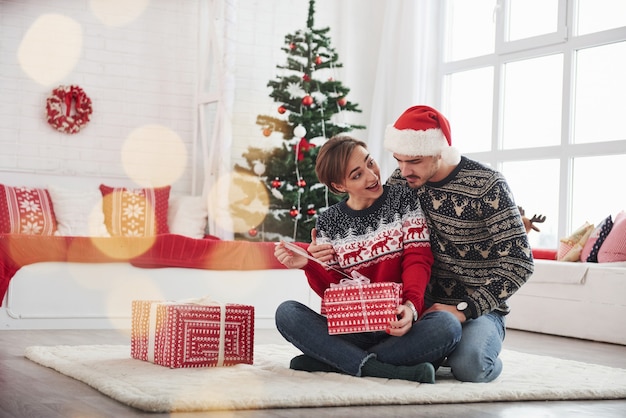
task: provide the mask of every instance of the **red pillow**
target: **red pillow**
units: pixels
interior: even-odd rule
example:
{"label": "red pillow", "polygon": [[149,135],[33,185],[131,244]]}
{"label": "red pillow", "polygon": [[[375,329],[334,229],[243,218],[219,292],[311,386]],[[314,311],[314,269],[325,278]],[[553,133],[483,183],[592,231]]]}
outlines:
{"label": "red pillow", "polygon": [[599,263],[608,262],[613,262],[626,261],[626,211],[622,211],[616,215],[613,225],[608,235],[600,247],[598,253],[597,260]]}
{"label": "red pillow", "polygon": [[54,235],[57,226],[52,204],[49,194],[45,189],[21,187],[15,187],[0,185],[0,233],[4,233],[38,235]]}
{"label": "red pillow", "polygon": [[532,249],[533,258],[535,259],[556,260],[557,258],[557,250],[553,249]]}
{"label": "red pillow", "polygon": [[158,188],[142,188],[132,189],[123,187],[119,188],[110,187],[102,184],[100,190],[103,196],[103,211],[107,228],[111,236],[130,236],[143,237],[169,233],[167,220],[170,186]]}

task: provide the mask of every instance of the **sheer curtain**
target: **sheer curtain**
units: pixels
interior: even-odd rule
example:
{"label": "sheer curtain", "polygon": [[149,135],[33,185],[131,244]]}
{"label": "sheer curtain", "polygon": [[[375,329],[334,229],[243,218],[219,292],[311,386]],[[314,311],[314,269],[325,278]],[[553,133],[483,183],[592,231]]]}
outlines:
{"label": "sheer curtain", "polygon": [[207,200],[209,212],[208,223],[208,232],[223,239],[233,239],[232,219],[229,212],[228,199],[231,169],[230,152],[232,145],[232,118],[235,84],[234,70],[235,60],[235,32],[237,0],[207,0],[200,2],[201,28],[206,28],[206,32],[201,32],[199,41],[201,61],[199,72],[197,125],[195,144],[200,144],[200,149],[194,150],[194,155],[200,156],[202,187],[202,196]]}
{"label": "sheer curtain", "polygon": [[382,36],[372,98],[371,116],[368,125],[368,147],[381,166],[381,174],[384,180],[398,166],[391,154],[384,149],[383,142],[385,128],[396,120],[405,109],[416,104],[426,104],[438,108],[438,65],[440,45],[437,29],[440,21],[440,0],[396,0],[386,2]]}

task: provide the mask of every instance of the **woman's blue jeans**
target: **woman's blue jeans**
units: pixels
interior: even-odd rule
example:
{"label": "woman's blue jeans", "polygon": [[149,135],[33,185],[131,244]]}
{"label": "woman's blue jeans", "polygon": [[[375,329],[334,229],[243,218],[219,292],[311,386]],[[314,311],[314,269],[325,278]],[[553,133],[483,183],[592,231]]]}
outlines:
{"label": "woman's blue jeans", "polygon": [[401,337],[394,337],[382,332],[374,332],[351,334],[329,335],[326,318],[297,301],[285,301],[276,310],[276,324],[279,331],[285,338],[305,354],[348,374],[359,376],[361,367],[370,357],[375,357],[382,362],[395,365],[413,365],[425,362],[432,362],[437,368],[444,360],[457,380],[469,382],[489,382],[500,376],[503,366],[499,356],[505,335],[505,317],[495,311],[461,324],[451,313],[440,311],[432,312],[424,316],[412,326],[411,331]]}
{"label": "woman's blue jeans", "polygon": [[384,332],[371,332],[348,334],[328,335],[327,319],[300,302],[294,301],[284,301],[277,309],[275,318],[278,331],[290,342],[306,355],[332,366],[342,372],[355,376],[361,376],[361,367],[369,358],[374,357],[385,363],[395,365],[414,365],[425,362],[438,363],[452,352],[461,339],[461,323],[449,312],[435,312],[427,314],[414,324],[408,333],[400,337],[391,336]]}

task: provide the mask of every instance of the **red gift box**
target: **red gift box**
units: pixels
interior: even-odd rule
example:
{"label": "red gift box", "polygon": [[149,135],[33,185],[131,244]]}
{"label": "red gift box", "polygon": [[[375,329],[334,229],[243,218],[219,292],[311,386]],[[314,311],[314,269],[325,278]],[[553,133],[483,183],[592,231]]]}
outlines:
{"label": "red gift box", "polygon": [[390,321],[397,320],[396,311],[401,302],[402,284],[393,282],[369,283],[369,279],[362,280],[343,279],[339,285],[333,285],[324,292],[322,311],[326,313],[329,334],[343,334],[387,330]]}
{"label": "red gift box", "polygon": [[254,306],[235,304],[221,304],[204,300],[179,302],[149,301],[132,301],[131,352],[131,357],[172,368],[228,366],[242,363],[253,364]]}

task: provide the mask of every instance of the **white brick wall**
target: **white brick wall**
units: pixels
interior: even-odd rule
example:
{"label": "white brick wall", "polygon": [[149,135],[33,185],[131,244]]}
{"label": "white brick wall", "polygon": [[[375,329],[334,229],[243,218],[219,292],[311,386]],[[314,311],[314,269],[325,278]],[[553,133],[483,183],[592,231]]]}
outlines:
{"label": "white brick wall", "polygon": [[[131,22],[117,27],[105,25],[95,16],[90,3],[108,4],[106,0],[1,0],[0,8],[0,170],[111,178],[126,177],[120,155],[124,141],[135,128],[145,125],[161,124],[177,133],[187,148],[189,165],[180,180],[173,185],[173,190],[182,194],[192,190],[192,161],[201,161],[192,155],[198,57],[197,53],[198,5],[201,0],[146,0],[147,9]],[[265,138],[255,121],[258,114],[276,115],[277,104],[269,97],[268,81],[277,76],[276,64],[285,64],[286,58],[281,49],[285,35],[306,28],[308,0],[237,0],[235,84],[232,161],[242,163],[241,154],[252,144],[281,144],[280,134]],[[315,27],[331,27],[330,36],[344,66],[335,76],[351,89],[351,99],[360,104],[364,113],[347,115],[348,122],[367,125],[373,72],[378,46],[375,41],[383,3],[375,0],[316,0]],[[82,27],[82,52],[72,72],[52,85],[40,85],[19,67],[17,53],[25,34],[38,17],[50,13],[61,14],[74,20]],[[92,121],[77,135],[60,134],[48,126],[44,116],[45,102],[52,89],[60,84],[79,84],[93,100]],[[358,131],[357,135],[366,140],[366,132]]]}
{"label": "white brick wall", "polygon": [[[0,170],[63,174],[112,178],[125,177],[120,154],[125,138],[136,128],[143,125],[159,124],[176,132],[187,148],[191,160],[197,57],[197,20],[198,0],[151,0],[145,10],[133,21],[118,27],[104,25],[95,15],[88,0],[10,0],[0,2],[0,124]],[[21,42],[31,26],[41,15],[61,14],[78,23],[82,29],[82,49],[77,64],[69,74],[50,85],[40,85],[20,67],[17,57]],[[94,112],[90,123],[78,135],[68,135],[56,131],[47,124],[44,113],[46,100],[52,89],[61,84],[76,84],[81,86],[92,100]],[[173,186],[179,192],[188,192],[191,187],[191,166]]]}

